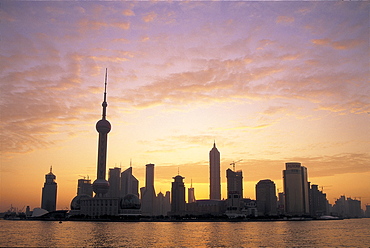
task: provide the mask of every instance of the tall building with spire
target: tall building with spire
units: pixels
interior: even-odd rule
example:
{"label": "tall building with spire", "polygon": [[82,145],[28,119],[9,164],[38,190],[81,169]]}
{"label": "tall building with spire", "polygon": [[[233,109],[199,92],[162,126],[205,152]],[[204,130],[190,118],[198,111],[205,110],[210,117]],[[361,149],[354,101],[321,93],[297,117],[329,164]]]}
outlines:
{"label": "tall building with spire", "polygon": [[111,126],[110,122],[106,118],[106,109],[108,105],[106,100],[107,76],[107,70],[106,68],[105,81],[104,96],[102,106],[102,119],[96,123],[96,129],[99,134],[98,148],[97,171],[97,178],[93,184],[93,190],[96,194],[95,197],[102,197],[108,192],[109,188],[109,183],[106,179],[106,171],[107,149],[107,142],[108,134],[111,130]]}
{"label": "tall building with spire", "polygon": [[215,200],[220,200],[221,198],[221,191],[220,164],[220,153],[216,147],[215,141],[213,147],[209,153],[210,173],[210,199]]}
{"label": "tall building with spire", "polygon": [[96,129],[99,134],[98,145],[97,172],[97,178],[93,184],[93,191],[95,192],[95,196],[91,197],[87,195],[79,195],[74,198],[71,203],[71,208],[73,211],[73,215],[78,215],[80,214],[94,218],[98,218],[101,216],[115,216],[119,215],[124,207],[126,211],[130,207],[138,208],[138,199],[126,199],[126,202],[121,200],[119,196],[120,172],[119,168],[112,170],[111,181],[115,189],[108,195],[110,185],[106,178],[107,145],[108,132],[109,133],[111,129],[111,125],[106,118],[107,98],[107,68],[106,71],[105,76],[104,95],[102,106],[102,118],[96,124]]}
{"label": "tall building with spire", "polygon": [[41,208],[46,210],[50,212],[56,210],[57,190],[57,185],[56,180],[55,182],[56,177],[52,172],[52,167],[50,167],[50,171],[49,173],[45,175],[45,181],[44,186],[42,189],[42,193]]}

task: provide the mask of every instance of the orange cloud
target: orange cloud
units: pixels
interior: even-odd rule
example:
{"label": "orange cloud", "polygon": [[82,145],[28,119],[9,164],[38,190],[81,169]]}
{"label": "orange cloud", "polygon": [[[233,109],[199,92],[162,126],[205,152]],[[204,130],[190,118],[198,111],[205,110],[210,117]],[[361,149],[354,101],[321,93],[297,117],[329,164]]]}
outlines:
{"label": "orange cloud", "polygon": [[295,19],[293,18],[295,17],[285,16],[278,16],[276,20],[276,23],[293,23]]}
{"label": "orange cloud", "polygon": [[144,16],[143,16],[142,20],[147,23],[150,22],[152,22],[156,19],[157,15],[155,12],[151,12],[149,13]]}
{"label": "orange cloud", "polygon": [[349,40],[333,41],[329,39],[315,39],[311,40],[311,42],[316,45],[322,45],[320,46],[326,45],[338,50],[344,50],[351,49],[357,47],[362,44],[363,44],[363,41],[353,39]]}
{"label": "orange cloud", "polygon": [[133,10],[129,9],[125,9],[122,13],[123,15],[128,16],[135,16],[135,12],[134,14]]}

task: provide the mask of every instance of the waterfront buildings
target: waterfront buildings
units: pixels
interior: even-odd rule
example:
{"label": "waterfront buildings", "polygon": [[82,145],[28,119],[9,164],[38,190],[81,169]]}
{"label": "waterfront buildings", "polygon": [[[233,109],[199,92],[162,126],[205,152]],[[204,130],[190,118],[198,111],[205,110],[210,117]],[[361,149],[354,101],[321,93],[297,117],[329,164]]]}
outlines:
{"label": "waterfront buildings", "polygon": [[49,173],[45,175],[45,181],[44,186],[42,189],[42,191],[41,208],[46,210],[50,212],[52,211],[56,211],[57,192],[57,188],[56,177],[52,172],[52,167],[50,167],[50,171]]}
{"label": "waterfront buildings", "polygon": [[335,203],[333,206],[332,213],[334,216],[338,216],[344,218],[355,218],[362,217],[361,201],[359,200],[350,198],[343,195],[335,201]]}
{"label": "waterfront buildings", "polygon": [[216,200],[220,200],[221,198],[221,191],[220,170],[220,153],[216,147],[215,141],[213,147],[209,153],[210,173],[210,199]]}
{"label": "waterfront buildings", "polygon": [[276,191],[276,187],[274,182],[268,179],[264,180],[260,180],[256,185],[256,200],[257,206],[258,216],[272,216],[277,215],[277,204]]}

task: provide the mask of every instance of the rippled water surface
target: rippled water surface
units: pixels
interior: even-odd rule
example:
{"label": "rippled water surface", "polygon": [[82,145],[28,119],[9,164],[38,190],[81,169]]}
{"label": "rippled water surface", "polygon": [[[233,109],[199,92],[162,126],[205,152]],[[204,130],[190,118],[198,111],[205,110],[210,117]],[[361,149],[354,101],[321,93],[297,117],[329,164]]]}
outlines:
{"label": "rippled water surface", "polygon": [[370,247],[370,219],[350,219],[348,220],[320,221],[262,222],[128,222],[76,222],[66,221],[62,223],[51,221],[14,221],[0,220],[0,247],[8,246],[57,247],[165,247]]}

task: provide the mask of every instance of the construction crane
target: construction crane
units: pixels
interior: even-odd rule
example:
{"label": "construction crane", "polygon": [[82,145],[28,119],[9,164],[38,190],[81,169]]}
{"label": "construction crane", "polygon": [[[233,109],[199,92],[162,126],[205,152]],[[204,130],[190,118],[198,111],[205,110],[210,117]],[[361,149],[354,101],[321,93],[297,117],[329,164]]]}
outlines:
{"label": "construction crane", "polygon": [[231,163],[229,164],[233,166],[233,171],[235,171],[235,164],[243,160],[241,159],[242,160],[234,161]]}

